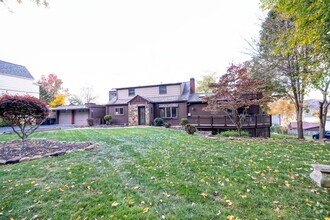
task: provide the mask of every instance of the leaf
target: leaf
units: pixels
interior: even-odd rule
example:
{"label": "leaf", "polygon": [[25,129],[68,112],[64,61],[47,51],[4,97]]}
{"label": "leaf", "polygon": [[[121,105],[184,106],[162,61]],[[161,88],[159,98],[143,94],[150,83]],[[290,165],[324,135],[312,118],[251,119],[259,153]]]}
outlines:
{"label": "leaf", "polygon": [[149,207],[147,207],[143,209],[143,213],[147,213],[149,211]]}
{"label": "leaf", "polygon": [[115,201],[116,202],[113,202],[111,206],[114,207],[118,206],[119,204],[119,203]]}
{"label": "leaf", "polygon": [[135,186],[131,189],[135,190],[139,190],[141,188],[139,186]]}
{"label": "leaf", "polygon": [[205,193],[201,193],[200,196],[204,198],[205,198],[209,195]]}

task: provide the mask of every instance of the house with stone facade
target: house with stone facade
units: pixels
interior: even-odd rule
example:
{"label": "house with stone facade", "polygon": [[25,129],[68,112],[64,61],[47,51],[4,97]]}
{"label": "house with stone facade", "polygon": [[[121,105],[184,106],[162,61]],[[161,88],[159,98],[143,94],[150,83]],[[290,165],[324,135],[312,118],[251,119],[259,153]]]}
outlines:
{"label": "house with stone facade", "polygon": [[[145,125],[152,125],[155,118],[163,118],[168,123],[175,125],[179,125],[182,118],[188,118],[189,122],[200,130],[210,130],[219,132],[236,128],[225,112],[210,112],[203,109],[208,105],[202,100],[207,94],[195,93],[195,81],[192,77],[190,81],[174,83],[151,85],[131,87],[118,88],[110,90],[109,95],[109,101],[106,105],[106,114],[112,115],[112,124],[117,125],[126,125],[130,126]],[[249,131],[252,136],[270,136],[271,116],[261,114],[260,106],[250,106],[248,110],[248,115],[243,125],[243,129]]]}

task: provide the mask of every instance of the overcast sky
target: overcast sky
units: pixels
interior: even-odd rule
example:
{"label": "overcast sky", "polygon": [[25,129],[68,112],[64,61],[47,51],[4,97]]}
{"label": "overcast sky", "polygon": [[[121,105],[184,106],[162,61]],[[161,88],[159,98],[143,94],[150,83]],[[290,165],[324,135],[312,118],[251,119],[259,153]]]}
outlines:
{"label": "overcast sky", "polygon": [[63,86],[69,89],[70,93],[79,94],[80,88],[86,85],[92,86],[99,97],[98,103],[106,103],[108,99],[108,91],[113,88],[142,85],[188,81],[192,77],[199,78],[207,72],[213,72],[224,73],[231,62],[241,62],[249,59],[248,55],[244,54],[248,45],[245,40],[258,37],[262,15],[258,0],[168,0],[164,1],[156,0],[92,0],[49,0],[50,8],[38,7],[28,1],[18,5],[15,0],[8,0],[12,14],[4,5],[0,5],[0,24],[1,28],[0,43],[0,60],[6,61],[26,66],[33,76],[38,80],[42,74],[56,73],[64,82]]}

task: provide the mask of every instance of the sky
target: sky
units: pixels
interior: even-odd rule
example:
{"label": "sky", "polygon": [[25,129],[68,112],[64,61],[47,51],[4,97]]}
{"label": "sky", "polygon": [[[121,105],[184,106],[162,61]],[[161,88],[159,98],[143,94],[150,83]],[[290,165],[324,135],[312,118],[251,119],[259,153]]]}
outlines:
{"label": "sky", "polygon": [[230,63],[242,62],[251,59],[247,53],[249,46],[247,42],[258,38],[261,21],[264,15],[259,6],[259,0],[169,0],[165,1],[155,0],[92,0],[49,0],[50,7],[46,8],[38,6],[27,0],[18,5],[15,0],[7,0],[7,4],[10,10],[4,5],[0,5],[0,60],[14,63],[26,66],[37,81],[42,74],[47,75],[53,73],[63,80],[63,86],[69,89],[70,93],[79,95],[81,87],[91,86],[98,97],[97,102],[105,104],[108,100],[108,91],[113,88],[189,81],[192,76],[198,80],[204,74],[216,72],[218,76],[225,72]]}

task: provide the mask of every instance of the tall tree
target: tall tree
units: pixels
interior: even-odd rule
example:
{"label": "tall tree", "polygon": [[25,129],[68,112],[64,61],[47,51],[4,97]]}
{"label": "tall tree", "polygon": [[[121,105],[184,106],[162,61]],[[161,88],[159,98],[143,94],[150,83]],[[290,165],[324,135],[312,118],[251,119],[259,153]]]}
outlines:
{"label": "tall tree", "polygon": [[298,133],[298,139],[304,139],[302,118],[303,117],[304,99],[311,84],[312,73],[311,68],[313,61],[311,56],[313,49],[313,45],[307,44],[294,44],[294,41],[290,37],[295,34],[296,28],[290,19],[275,11],[270,11],[266,19],[262,25],[259,47],[259,52],[258,56],[254,58],[254,63],[258,70],[256,75],[263,78],[268,81],[268,84],[272,84],[275,93],[283,97],[291,99],[295,106],[296,112],[296,117]]}
{"label": "tall tree", "polygon": [[85,85],[85,86],[81,88],[81,96],[82,100],[86,103],[90,103],[96,100],[97,98],[97,97],[94,93],[93,87],[89,85]]}
{"label": "tall tree", "polygon": [[210,74],[202,75],[201,80],[197,80],[197,89],[196,89],[198,93],[211,93],[212,91],[209,85],[213,83],[216,83],[216,78],[215,74],[217,73],[212,73]]}
{"label": "tall tree", "polygon": [[326,68],[319,74],[319,78],[316,77],[313,81],[313,84],[316,89],[321,92],[322,96],[322,100],[320,101],[319,102],[319,110],[317,115],[318,115],[320,123],[319,133],[320,137],[320,139],[324,138],[325,134],[325,128],[328,111],[330,104],[330,68]]}
{"label": "tall tree", "polygon": [[[322,93],[322,99],[319,103],[320,136],[324,138],[325,126],[325,121],[327,114],[327,109],[329,105],[329,94],[330,54],[330,8],[329,10],[330,0],[316,0],[312,1],[300,0],[261,0],[263,7],[277,12],[289,19],[295,27],[295,30],[288,39],[288,44],[292,47],[307,45],[313,45],[312,53],[310,56],[315,62],[310,66],[314,71],[318,72],[317,76],[313,78],[313,86]],[[320,71],[320,66],[323,71]]]}
{"label": "tall tree", "polygon": [[250,106],[255,105],[263,105],[269,101],[269,97],[263,96],[264,90],[264,81],[259,78],[251,78],[248,72],[246,67],[242,65],[236,65],[233,64],[227,69],[227,73],[221,76],[218,83],[213,83],[208,86],[212,89],[213,95],[206,97],[205,100],[208,104],[205,110],[216,112],[222,111],[225,112],[230,119],[236,126],[239,135],[241,135],[242,126],[247,115],[247,111]]}
{"label": "tall tree", "polygon": [[49,74],[48,76],[42,75],[40,80],[38,82],[40,85],[40,99],[44,101],[49,104],[50,102],[54,101],[56,97],[55,96],[60,93],[65,91],[62,86],[63,82],[56,74]]}

